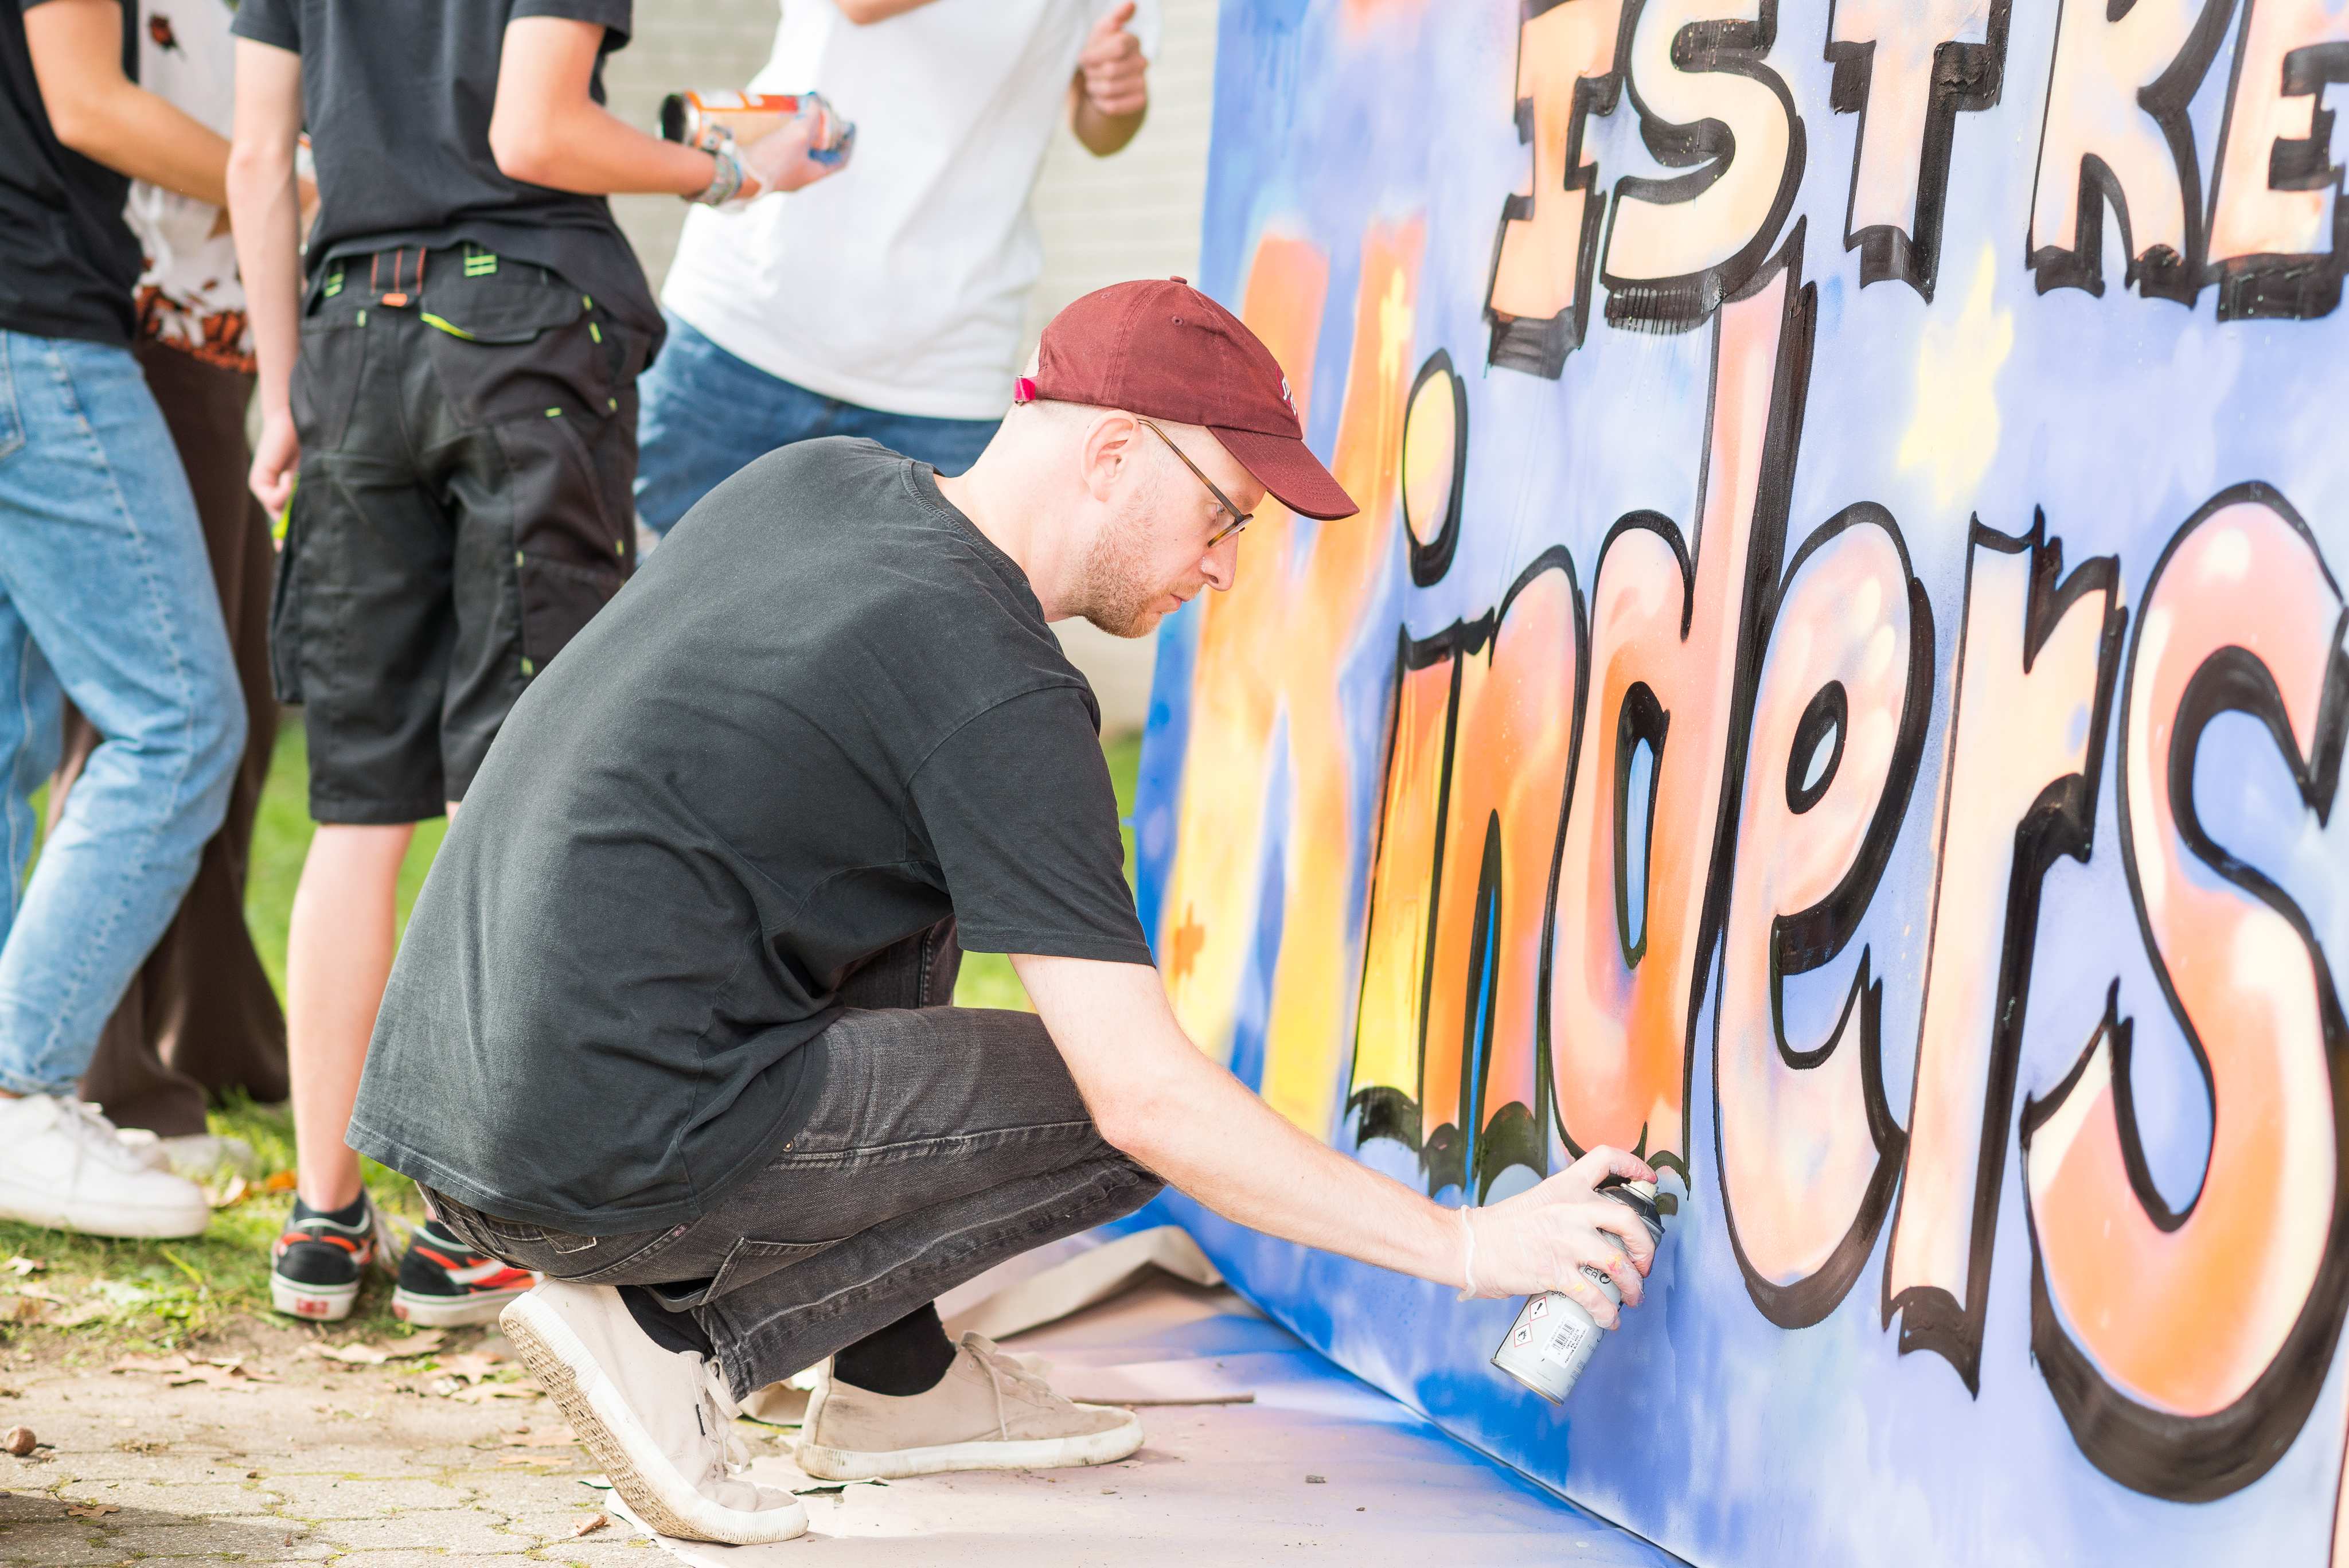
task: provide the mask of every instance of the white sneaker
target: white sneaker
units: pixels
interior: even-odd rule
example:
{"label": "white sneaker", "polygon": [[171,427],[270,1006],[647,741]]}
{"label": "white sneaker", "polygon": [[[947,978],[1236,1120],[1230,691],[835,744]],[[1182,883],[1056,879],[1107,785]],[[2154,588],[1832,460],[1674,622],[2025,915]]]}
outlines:
{"label": "white sneaker", "polygon": [[616,1289],[547,1280],[505,1307],[500,1324],[524,1364],[605,1472],[614,1490],[647,1524],[662,1535],[733,1544],[756,1544],[794,1539],[807,1529],[806,1510],[795,1498],[740,1478],[748,1456],[731,1432],[732,1411],[712,1365],[697,1353],[663,1350],[638,1326]]}
{"label": "white sneaker", "polygon": [[206,1133],[162,1137],[144,1128],[118,1128],[118,1135],[126,1146],[133,1149],[150,1168],[171,1171],[195,1182],[225,1181],[237,1176],[251,1179],[259,1175],[259,1161],[249,1143],[238,1137]]}
{"label": "white sneaker", "polygon": [[150,1168],[141,1152],[123,1142],[117,1128],[95,1106],[67,1096],[38,1095],[0,1099],[0,1218],[86,1234],[127,1238],[179,1239],[202,1235],[209,1223],[211,1208],[200,1188],[178,1175]]}
{"label": "white sneaker", "polygon": [[1053,1392],[1038,1373],[1034,1359],[1005,1352],[980,1334],[966,1334],[943,1380],[926,1393],[904,1397],[884,1396],[839,1382],[826,1369],[807,1406],[796,1461],[808,1475],[834,1480],[892,1480],[950,1470],[1061,1468],[1116,1462],[1137,1451],[1144,1435],[1132,1410],[1073,1402]]}

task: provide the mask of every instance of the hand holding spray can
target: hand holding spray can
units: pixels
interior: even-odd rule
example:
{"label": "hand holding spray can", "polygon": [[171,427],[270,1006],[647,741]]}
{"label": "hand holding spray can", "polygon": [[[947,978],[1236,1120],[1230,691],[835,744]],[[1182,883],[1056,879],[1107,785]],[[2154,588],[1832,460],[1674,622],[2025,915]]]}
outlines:
{"label": "hand holding spray can", "polygon": [[[1495,1366],[1555,1404],[1564,1400],[1593,1355],[1604,1332],[1584,1307],[1564,1293],[1549,1291],[1528,1298],[1491,1360]],[[1639,1217],[1655,1241],[1661,1241],[1663,1231],[1653,1182],[1628,1180],[1599,1187],[1599,1194],[1625,1204]],[[1606,1272],[1584,1263],[1580,1271],[1619,1307],[1621,1293]]]}
{"label": "hand holding spray can", "polygon": [[761,94],[729,91],[668,93],[662,102],[659,118],[660,135],[666,140],[709,151],[712,142],[723,136],[745,147],[784,127],[791,120],[810,113],[818,117],[818,128],[806,154],[812,162],[833,166],[846,160],[854,147],[855,125],[842,119],[820,93]]}

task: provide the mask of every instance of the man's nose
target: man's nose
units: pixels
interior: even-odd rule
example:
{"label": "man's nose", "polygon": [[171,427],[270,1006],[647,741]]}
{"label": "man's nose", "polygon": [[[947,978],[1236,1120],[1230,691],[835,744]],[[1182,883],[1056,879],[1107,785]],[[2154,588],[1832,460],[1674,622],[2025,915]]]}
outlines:
{"label": "man's nose", "polygon": [[1203,574],[1208,586],[1218,591],[1227,591],[1236,583],[1239,541],[1237,536],[1220,543],[1207,552],[1202,561]]}

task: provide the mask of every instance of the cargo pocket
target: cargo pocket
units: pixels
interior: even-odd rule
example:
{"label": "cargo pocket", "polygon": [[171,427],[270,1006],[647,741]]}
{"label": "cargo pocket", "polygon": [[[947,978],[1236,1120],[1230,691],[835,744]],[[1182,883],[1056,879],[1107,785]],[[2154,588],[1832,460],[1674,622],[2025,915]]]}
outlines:
{"label": "cargo pocket", "polygon": [[611,515],[610,496],[584,437],[596,433],[595,421],[575,418],[566,410],[549,409],[537,416],[502,421],[493,429],[507,464],[507,497],[514,529],[512,562],[517,579],[524,676],[539,673],[621,588],[628,567],[627,539],[619,521]]}
{"label": "cargo pocket", "polygon": [[603,412],[611,396],[607,362],[595,324],[587,319],[585,296],[564,285],[468,282],[429,291],[419,303],[419,318],[434,331],[426,334],[429,354],[444,392],[463,423],[491,424],[562,407],[574,416],[590,409]]}

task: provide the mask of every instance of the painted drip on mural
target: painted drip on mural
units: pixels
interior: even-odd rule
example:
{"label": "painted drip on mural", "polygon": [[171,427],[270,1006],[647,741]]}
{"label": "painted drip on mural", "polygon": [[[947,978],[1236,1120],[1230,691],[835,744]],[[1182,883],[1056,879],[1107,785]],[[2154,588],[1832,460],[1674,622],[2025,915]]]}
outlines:
{"label": "painted drip on mural", "polygon": [[1365,512],[1334,525],[1260,514],[1232,593],[1203,598],[1164,633],[1138,823],[1143,909],[1184,1023],[1299,1126],[1448,1203],[1493,1201],[1606,1142],[1653,1159],[1678,1210],[1651,1298],[1557,1409],[1484,1366],[1512,1310],[1251,1236],[1189,1209],[1211,1253],[1299,1332],[1472,1441],[1700,1564],[1876,1564],[1903,1548],[1947,1562],[2349,1563],[2343,1316],[2349,1304],[2349,1042],[2328,954],[2349,950],[2349,829],[2333,814],[2349,711],[2342,566],[2349,556],[2349,0],[1226,0],[1203,275],[1281,358],[1313,441]]}

